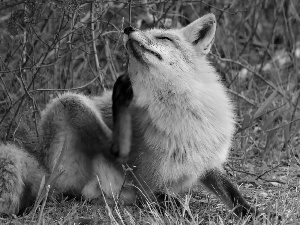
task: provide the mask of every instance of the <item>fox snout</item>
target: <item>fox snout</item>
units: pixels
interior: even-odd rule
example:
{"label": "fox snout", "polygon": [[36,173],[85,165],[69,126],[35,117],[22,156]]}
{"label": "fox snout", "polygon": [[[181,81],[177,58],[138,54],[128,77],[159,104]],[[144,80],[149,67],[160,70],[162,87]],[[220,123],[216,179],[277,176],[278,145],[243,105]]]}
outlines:
{"label": "fox snout", "polygon": [[132,27],[127,27],[124,29],[124,33],[129,36],[130,34],[131,33],[135,31],[136,31],[136,29]]}
{"label": "fox snout", "polygon": [[124,32],[125,36],[124,34],[123,42],[126,49],[128,50],[127,45],[129,38],[130,34],[135,31],[136,31],[138,30],[132,27],[126,27],[123,32]]}
{"label": "fox snout", "polygon": [[153,55],[160,60],[162,60],[162,56],[157,52],[153,50],[153,48],[154,42],[142,32],[135,29],[131,27],[126,27],[124,30],[124,35],[125,33],[124,39],[124,43],[125,47],[129,53],[129,54],[133,55],[136,59],[142,63],[146,62],[145,61],[145,54],[149,54]]}

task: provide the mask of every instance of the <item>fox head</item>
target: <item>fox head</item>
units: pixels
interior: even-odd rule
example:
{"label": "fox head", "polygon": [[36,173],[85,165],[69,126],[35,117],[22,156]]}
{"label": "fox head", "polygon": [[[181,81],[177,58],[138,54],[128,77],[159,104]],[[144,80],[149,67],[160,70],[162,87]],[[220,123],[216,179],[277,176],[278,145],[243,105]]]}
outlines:
{"label": "fox head", "polygon": [[216,28],[216,20],[214,14],[208,14],[193,22],[187,26],[180,29],[173,29],[169,30],[159,29],[154,29],[143,31],[137,31],[130,27],[125,29],[124,43],[129,55],[129,62],[128,69],[134,93],[136,103],[141,106],[145,106],[153,101],[155,102],[168,100],[170,102],[172,98],[181,94],[188,96],[190,91],[194,88],[193,84],[197,83],[197,89],[206,88],[209,84],[218,82],[213,68],[206,60],[206,56],[210,49],[214,39]]}

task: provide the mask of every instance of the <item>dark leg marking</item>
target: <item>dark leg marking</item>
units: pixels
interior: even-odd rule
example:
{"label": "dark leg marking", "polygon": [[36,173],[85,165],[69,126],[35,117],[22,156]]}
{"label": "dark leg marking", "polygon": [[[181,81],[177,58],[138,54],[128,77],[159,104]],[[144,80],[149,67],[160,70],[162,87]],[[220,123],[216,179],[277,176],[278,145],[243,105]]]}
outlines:
{"label": "dark leg marking", "polygon": [[206,188],[207,188],[221,199],[230,209],[234,209],[234,213],[239,216],[245,216],[249,214],[253,214],[258,215],[259,211],[255,208],[250,206],[238,190],[222,172],[218,170],[210,170],[201,180],[201,181]]}

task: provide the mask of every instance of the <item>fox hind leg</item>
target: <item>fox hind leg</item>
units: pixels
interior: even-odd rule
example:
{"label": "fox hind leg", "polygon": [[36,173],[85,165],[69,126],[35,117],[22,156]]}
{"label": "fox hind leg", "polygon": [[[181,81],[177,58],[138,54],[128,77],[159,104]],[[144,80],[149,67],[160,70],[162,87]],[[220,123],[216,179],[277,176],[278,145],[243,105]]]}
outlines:
{"label": "fox hind leg", "polygon": [[238,216],[245,216],[248,214],[253,214],[258,215],[259,211],[255,208],[250,206],[238,190],[229,180],[222,172],[217,169],[209,171],[201,178],[201,180],[202,184],[209,190],[212,192],[222,200],[230,209],[234,209],[234,213]]}
{"label": "fox hind leg", "polygon": [[110,155],[109,151],[111,135],[111,130],[105,123],[102,117],[101,110],[98,110],[94,101],[88,97],[80,94],[71,93],[67,93],[60,96],[47,105],[42,114],[40,125],[40,140],[38,148],[39,152],[43,159],[47,169],[52,171],[62,153],[59,170],[63,172],[56,182],[56,189],[58,193],[67,193],[77,197],[81,195],[82,187],[93,177],[94,173],[92,166],[93,158],[99,155]]}

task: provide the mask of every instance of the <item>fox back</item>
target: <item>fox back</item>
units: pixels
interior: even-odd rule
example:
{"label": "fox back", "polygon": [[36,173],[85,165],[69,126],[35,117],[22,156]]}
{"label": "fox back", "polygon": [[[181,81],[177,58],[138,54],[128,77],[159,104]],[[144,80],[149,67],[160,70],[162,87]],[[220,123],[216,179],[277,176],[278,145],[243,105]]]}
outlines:
{"label": "fox back", "polygon": [[[133,161],[137,168],[137,172],[151,187],[156,186],[159,190],[169,183],[169,188],[176,192],[191,186],[200,177],[207,171],[216,168],[220,168],[227,158],[234,129],[234,116],[232,103],[215,70],[206,59],[206,55],[210,50],[214,38],[216,27],[216,22],[213,14],[208,14],[181,29],[171,30],[154,29],[146,31],[126,31],[125,44],[129,54],[129,74],[132,85],[134,96],[132,104],[134,125],[132,155],[136,152],[142,152],[142,156]],[[138,138],[142,132],[143,138]]]}

